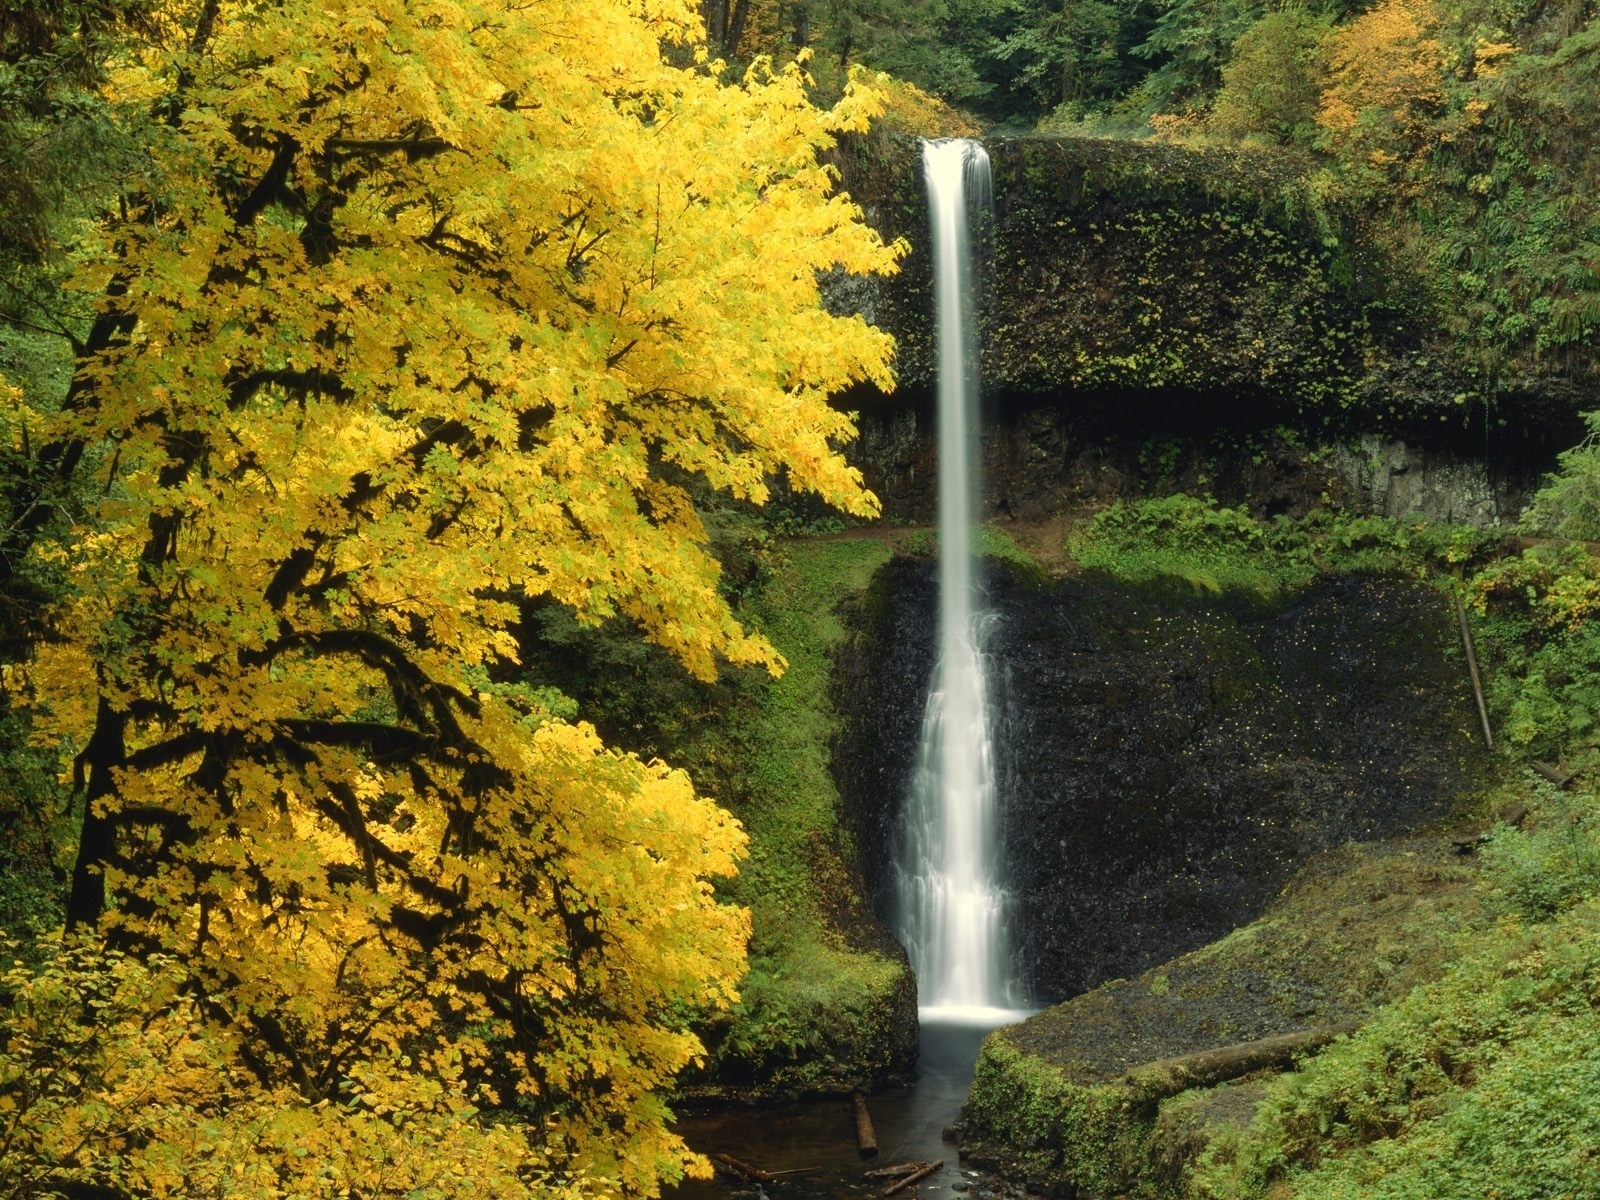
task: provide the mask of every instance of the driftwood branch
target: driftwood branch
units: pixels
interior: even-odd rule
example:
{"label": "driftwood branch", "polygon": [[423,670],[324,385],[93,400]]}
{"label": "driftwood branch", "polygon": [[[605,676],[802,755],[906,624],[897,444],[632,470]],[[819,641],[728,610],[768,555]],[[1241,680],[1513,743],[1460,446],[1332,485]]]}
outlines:
{"label": "driftwood branch", "polygon": [[1159,1101],[1192,1088],[1212,1086],[1263,1069],[1285,1067],[1296,1057],[1319,1048],[1340,1035],[1353,1031],[1356,1026],[1348,1024],[1300,1031],[1179,1056],[1134,1067],[1119,1078],[1118,1083],[1132,1091],[1139,1102]]}
{"label": "driftwood branch", "polygon": [[873,1180],[894,1179],[909,1175],[927,1166],[927,1161],[914,1160],[867,1170],[863,1173],[865,1178]]}
{"label": "driftwood branch", "polygon": [[1487,748],[1492,751],[1494,744],[1482,685],[1465,609],[1458,595],[1454,601],[1475,699]]}
{"label": "driftwood branch", "polygon": [[942,1168],[943,1160],[922,1163],[916,1170],[893,1183],[881,1190],[879,1196],[886,1197],[892,1195],[919,1182]]}
{"label": "driftwood branch", "polygon": [[714,1168],[720,1172],[739,1181],[771,1184],[777,1180],[774,1175],[725,1153],[715,1153],[711,1157]]}
{"label": "driftwood branch", "polygon": [[856,1134],[859,1156],[863,1159],[875,1158],[879,1151],[872,1120],[864,1095],[858,1092],[854,1094],[853,1100]]}

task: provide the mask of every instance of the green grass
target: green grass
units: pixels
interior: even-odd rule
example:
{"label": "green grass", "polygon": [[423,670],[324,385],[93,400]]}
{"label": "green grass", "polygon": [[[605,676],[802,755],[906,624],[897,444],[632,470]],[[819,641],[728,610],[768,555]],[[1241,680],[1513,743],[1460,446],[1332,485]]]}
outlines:
{"label": "green grass", "polygon": [[727,801],[751,832],[751,855],[727,893],[751,909],[754,928],[750,970],[729,1026],[717,1033],[717,1051],[775,1090],[830,1091],[855,1086],[885,1067],[908,994],[909,976],[903,963],[863,947],[848,926],[866,918],[866,899],[857,890],[853,844],[841,818],[839,796],[830,771],[830,743],[839,725],[828,691],[833,651],[846,634],[839,605],[863,591],[892,552],[881,539],[863,538],[790,542],[744,615],[772,641],[788,662],[782,677],[753,685],[753,702],[731,731],[743,764],[731,774]]}

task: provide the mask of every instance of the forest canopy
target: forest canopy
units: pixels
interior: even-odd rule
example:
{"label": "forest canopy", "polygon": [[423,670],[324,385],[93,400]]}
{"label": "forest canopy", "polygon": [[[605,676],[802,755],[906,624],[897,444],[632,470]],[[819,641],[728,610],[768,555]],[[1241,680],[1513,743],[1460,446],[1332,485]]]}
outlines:
{"label": "forest canopy", "polygon": [[[675,0],[108,1],[7,6],[0,87],[27,99],[4,115],[4,187],[33,197],[39,219],[8,244],[6,312],[11,330],[70,349],[70,385],[21,377],[5,385],[1,584],[10,612],[43,612],[7,641],[6,706],[72,779],[76,852],[62,933],[20,945],[2,985],[12,1016],[0,1057],[0,1176],[16,1194],[450,1196],[645,1193],[701,1164],[666,1127],[663,1087],[700,1053],[695,1017],[735,1001],[749,919],[713,891],[744,853],[739,824],[673,768],[611,749],[558,697],[515,674],[522,606],[546,597],[591,623],[624,616],[701,678],[725,663],[783,664],[729,609],[696,501],[703,492],[762,503],[774,478],[860,516],[876,505],[838,451],[854,427],[826,398],[858,380],[889,387],[887,337],[820,307],[819,271],[888,272],[899,255],[863,226],[818,153],[874,113],[874,94],[851,83],[830,109],[811,104],[800,67],[729,72],[709,56],[696,12]],[[104,154],[38,163],[36,150],[81,136]]]}

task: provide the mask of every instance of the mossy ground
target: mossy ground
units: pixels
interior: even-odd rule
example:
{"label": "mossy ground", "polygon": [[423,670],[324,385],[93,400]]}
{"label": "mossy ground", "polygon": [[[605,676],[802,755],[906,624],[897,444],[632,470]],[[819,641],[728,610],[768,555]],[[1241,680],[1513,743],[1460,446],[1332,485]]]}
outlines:
{"label": "mossy ground", "polygon": [[983,1047],[964,1120],[977,1157],[1020,1173],[1036,1186],[1094,1196],[1168,1197],[1189,1156],[1221,1125],[1249,1118],[1248,1082],[1192,1092],[1158,1105],[1144,1103],[1119,1081],[1129,1068],[1198,1051],[1318,1027],[1348,1024],[1443,971],[1459,935],[1479,914],[1476,860],[1458,855],[1449,835],[1441,831],[1376,843],[1348,845],[1312,859],[1262,917],[1224,938],[1129,980],[1116,980],[991,1036]]}

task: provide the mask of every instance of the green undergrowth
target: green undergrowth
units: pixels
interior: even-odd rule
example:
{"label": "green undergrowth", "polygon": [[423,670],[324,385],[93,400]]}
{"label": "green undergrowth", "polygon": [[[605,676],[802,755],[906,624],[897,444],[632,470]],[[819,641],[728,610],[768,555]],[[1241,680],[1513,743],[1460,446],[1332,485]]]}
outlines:
{"label": "green undergrowth", "polygon": [[1215,1141],[1200,1159],[1191,1193],[1208,1198],[1299,1197],[1305,1200],[1478,1200],[1484,1196],[1510,1200],[1600,1196],[1600,828],[1593,791],[1569,797],[1542,785],[1529,788],[1534,806],[1525,830],[1497,827],[1484,854],[1485,924],[1461,940],[1461,953],[1444,973],[1378,1012],[1362,1029],[1275,1083],[1242,1133]]}
{"label": "green undergrowth", "polygon": [[839,797],[830,772],[829,744],[838,722],[828,698],[832,651],[846,633],[837,612],[840,602],[863,591],[892,552],[882,541],[864,538],[788,542],[778,564],[745,615],[788,660],[782,677],[757,683],[736,732],[742,764],[726,800],[751,832],[751,857],[728,892],[750,908],[756,932],[742,1002],[725,1029],[716,1031],[718,1053],[732,1071],[766,1087],[805,1091],[848,1089],[889,1068],[893,1050],[903,1038],[894,1029],[912,992],[905,962],[882,947],[865,946],[871,921],[852,866],[854,849],[840,818]]}
{"label": "green undergrowth", "polygon": [[1268,601],[1293,592],[1328,574],[1394,572],[1428,576],[1480,561],[1499,539],[1484,531],[1426,521],[1357,516],[1334,510],[1318,510],[1299,520],[1255,518],[1246,508],[1221,506],[1212,499],[1178,494],[1108,506],[1075,530],[1068,542],[1068,553],[1082,567],[1136,583],[1167,582],[1198,593],[1246,592]]}
{"label": "green undergrowth", "polygon": [[57,778],[55,756],[29,742],[30,727],[25,719],[0,703],[0,930],[29,944],[62,921],[63,885],[69,863],[61,848],[71,844],[74,816],[66,790]]}
{"label": "green undergrowth", "polygon": [[1600,625],[1593,619],[1600,604],[1600,562],[1586,545],[1574,543],[1535,544],[1486,568],[1471,579],[1471,595],[1491,708],[1508,748],[1522,757],[1568,762],[1575,768],[1593,765],[1600,757]]}

